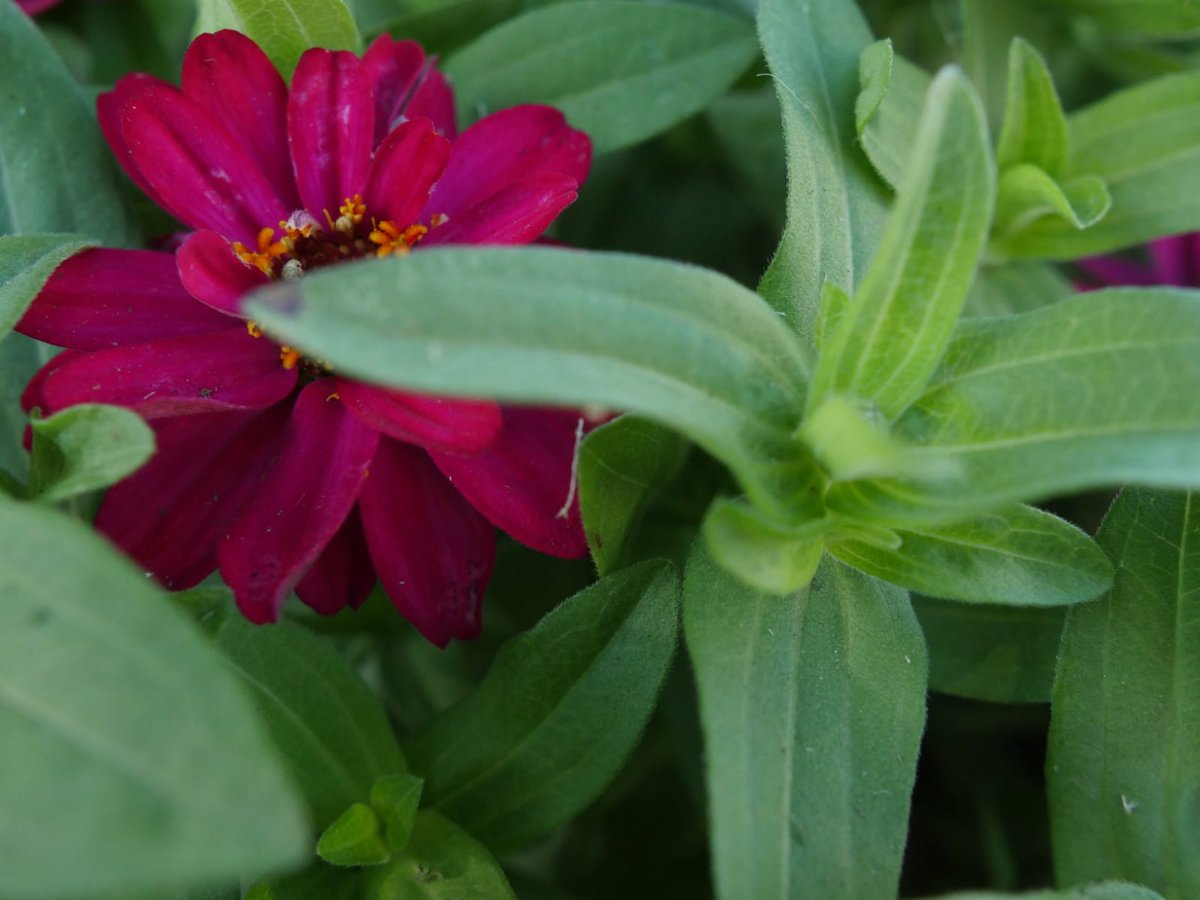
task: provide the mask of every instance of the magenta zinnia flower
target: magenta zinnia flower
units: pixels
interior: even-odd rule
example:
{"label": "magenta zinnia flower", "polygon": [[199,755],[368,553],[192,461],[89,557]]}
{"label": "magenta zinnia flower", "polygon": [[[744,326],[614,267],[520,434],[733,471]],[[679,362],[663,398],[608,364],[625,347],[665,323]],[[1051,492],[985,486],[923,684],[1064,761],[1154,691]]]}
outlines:
{"label": "magenta zinnia flower", "polygon": [[156,429],[159,452],[146,467],[108,491],[96,525],[170,589],[189,588],[218,567],[247,618],[273,622],[291,590],[321,614],[360,604],[378,579],[400,611],[435,644],[478,634],[482,596],[494,561],[494,525],[538,551],[570,558],[586,551],[571,479],[579,417],[560,411],[501,407],[492,401],[436,398],[388,390],[353,381],[275,342],[239,312],[244,295],[260,285],[361,256],[399,255],[442,243],[526,243],[535,239],[574,197],[590,166],[590,141],[549,107],[519,106],[486,117],[456,137],[452,92],[417,44],[380,37],[360,59],[352,53],[309,50],[298,63],[290,90],[259,48],[237,32],[197,37],[185,55],[181,89],[141,73],[125,77],[97,102],[102,130],[127,173],[152,199],[192,229],[176,253],[102,249],[81,253],[58,268],[18,327],[30,336],[68,348],[35,375],[23,403],[49,414],[82,401],[118,404],[140,412]]}
{"label": "magenta zinnia flower", "polygon": [[16,0],[18,6],[29,15],[37,15],[59,4],[63,0]]}
{"label": "magenta zinnia flower", "polygon": [[1148,246],[1149,260],[1144,264],[1116,256],[1097,256],[1076,262],[1087,280],[1076,285],[1082,289],[1119,286],[1167,286],[1200,287],[1200,233],[1189,233],[1154,240]]}

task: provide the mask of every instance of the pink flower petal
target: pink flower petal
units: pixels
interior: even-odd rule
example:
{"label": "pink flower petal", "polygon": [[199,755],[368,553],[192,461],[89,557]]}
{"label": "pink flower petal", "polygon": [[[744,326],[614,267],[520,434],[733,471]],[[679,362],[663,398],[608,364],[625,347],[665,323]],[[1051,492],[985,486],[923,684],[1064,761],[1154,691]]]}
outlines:
{"label": "pink flower petal", "polygon": [[1152,269],[1118,258],[1107,255],[1077,260],[1076,265],[1085,275],[1090,283],[1080,289],[1126,285],[1133,286],[1150,286],[1161,283]]}
{"label": "pink flower petal", "polygon": [[232,526],[218,551],[219,567],[241,610],[251,620],[259,624],[277,620],[284,601],[341,527],[357,499],[379,440],[378,433],[362,424],[331,396],[331,384],[324,378],[305,386],[295,402],[279,455],[254,500]]}
{"label": "pink flower petal", "polygon": [[566,175],[541,174],[522,179],[505,187],[482,202],[444,223],[432,228],[421,242],[427,246],[446,244],[526,244],[537,238],[561,212],[577,198],[576,182]]}
{"label": "pink flower petal", "polygon": [[577,441],[576,432],[580,419],[576,414],[559,411],[505,406],[503,432],[487,451],[473,457],[431,451],[432,460],[471,504],[491,522],[523,544],[550,555],[570,558],[584,555],[587,550],[572,473]]}
{"label": "pink flower petal", "polygon": [[480,452],[492,443],[500,433],[502,418],[500,407],[494,401],[442,398],[390,390],[346,379],[337,379],[337,391],[349,410],[373,428],[395,439],[432,449],[468,454]]}
{"label": "pink flower petal", "polygon": [[240,300],[253,289],[269,283],[270,278],[258,269],[245,263],[237,257],[229,241],[214,231],[199,231],[190,234],[177,253],[178,277],[189,294],[202,305],[229,316],[241,317]]}
{"label": "pink flower petal", "polygon": [[426,119],[416,119],[400,125],[388,135],[376,152],[366,193],[371,213],[381,219],[391,220],[403,227],[414,222],[427,201],[432,187],[444,169],[451,152],[449,141],[434,132],[432,123]]}
{"label": "pink flower petal", "polygon": [[297,585],[296,592],[301,601],[321,615],[334,615],[346,607],[358,608],[366,599],[376,582],[375,572],[369,555],[359,513],[354,509],[312,566]]}
{"label": "pink flower petal", "polygon": [[177,89],[151,84],[123,104],[122,133],[135,164],[153,189],[161,206],[191,227],[214,229],[229,238],[253,245],[259,229],[287,218],[293,207],[279,196],[250,152],[226,130],[221,121]]}
{"label": "pink flower petal", "polygon": [[[34,374],[23,390],[20,400],[22,410],[29,415],[36,408],[44,415],[48,414],[46,402],[43,393],[43,386],[49,374],[74,360],[87,355],[83,352],[72,350],[64,350],[46,363]],[[30,450],[31,442],[31,434],[27,428],[23,441],[26,450]]]}
{"label": "pink flower petal", "polygon": [[158,451],[147,465],[109,490],[97,514],[96,527],[170,589],[183,590],[195,585],[216,568],[216,551],[220,540],[254,488],[276,448],[286,420],[286,404],[260,413],[218,413],[179,417],[155,422]]}
{"label": "pink flower petal", "polygon": [[200,34],[188,48],[184,58],[181,81],[183,93],[222,122],[230,135],[245,146],[276,193],[289,208],[298,208],[299,200],[290,163],[287,128],[287,86],[264,52],[252,40],[236,31]]}
{"label": "pink flower petal", "polygon": [[586,135],[569,127],[559,111],[546,106],[524,105],[497,112],[476,122],[455,140],[451,160],[434,190],[426,209],[427,216],[442,214],[454,219],[516,181],[537,175],[549,174],[566,176],[574,181],[576,187],[585,179],[590,166],[592,144]]}
{"label": "pink flower petal", "polygon": [[442,75],[426,57],[420,45],[411,40],[397,41],[385,33],[374,41],[363,56],[364,67],[370,80],[375,106],[375,142],[377,146],[397,124],[407,119],[422,117],[430,119],[439,133],[453,139],[456,133],[453,94]]}
{"label": "pink flower petal", "polygon": [[350,52],[310,49],[302,55],[293,77],[288,109],[288,127],[291,138],[291,156],[302,202],[311,214],[321,220],[323,211],[328,211],[336,220],[338,207],[348,198],[364,192],[369,174],[374,132],[374,112],[369,80],[360,59]]}
{"label": "pink flower petal", "polygon": [[50,362],[39,390],[46,414],[80,403],[108,403],[132,408],[148,419],[203,412],[243,409],[261,409],[280,401],[294,388],[298,372],[281,367],[278,346],[266,339],[251,338],[239,323],[224,331],[170,338],[140,344],[58,357]]}
{"label": "pink flower petal", "polygon": [[84,350],[92,350],[144,342],[169,337],[218,331],[229,327],[229,321],[198,302],[181,286],[173,254],[139,250],[91,249],[68,259],[57,268],[16,328],[19,332],[50,344]]}
{"label": "pink flower petal", "polygon": [[97,113],[101,131],[120,165],[137,186],[160,207],[165,206],[158,194],[143,175],[127,145],[122,128],[122,119],[126,103],[147,88],[156,85],[169,90],[170,86],[167,82],[145,73],[130,73],[117,81],[112,91],[101,93],[97,98]]}
{"label": "pink flower petal", "polygon": [[422,451],[384,438],[380,445],[359,501],[370,554],[384,590],[403,615],[431,642],[444,647],[451,638],[469,639],[478,635],[481,625],[481,606],[494,561],[494,530],[453,488]]}

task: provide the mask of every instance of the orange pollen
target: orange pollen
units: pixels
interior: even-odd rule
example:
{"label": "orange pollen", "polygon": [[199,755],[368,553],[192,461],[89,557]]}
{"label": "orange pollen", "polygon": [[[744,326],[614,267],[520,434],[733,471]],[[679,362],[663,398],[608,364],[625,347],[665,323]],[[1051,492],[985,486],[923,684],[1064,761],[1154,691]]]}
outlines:
{"label": "orange pollen", "polygon": [[265,227],[258,232],[257,239],[257,252],[249,250],[242,242],[236,242],[231,246],[235,253],[243,262],[256,267],[265,274],[269,276],[273,273],[275,259],[288,255],[290,250],[283,241],[274,241],[275,228]]}
{"label": "orange pollen", "polygon": [[254,320],[246,320],[246,329],[249,336],[256,338],[260,338],[264,335],[261,328]]}
{"label": "orange pollen", "polygon": [[417,224],[411,225],[401,230],[393,221],[386,220],[376,223],[368,237],[370,241],[377,246],[376,256],[382,258],[392,254],[407,255],[408,251],[429,231],[425,226]]}
{"label": "orange pollen", "polygon": [[286,345],[280,345],[280,361],[283,368],[287,370],[293,369],[299,364],[302,359],[302,354]]}

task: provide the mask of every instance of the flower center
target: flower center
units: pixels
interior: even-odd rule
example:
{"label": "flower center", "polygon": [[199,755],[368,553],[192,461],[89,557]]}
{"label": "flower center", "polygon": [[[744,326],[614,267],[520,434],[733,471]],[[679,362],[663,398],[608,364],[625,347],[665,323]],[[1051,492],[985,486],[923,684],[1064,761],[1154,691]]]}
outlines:
{"label": "flower center", "polygon": [[423,225],[413,224],[403,228],[394,221],[368,218],[361,194],[346,198],[338,210],[336,219],[325,209],[326,228],[314,217],[304,210],[298,210],[278,225],[283,234],[276,240],[276,229],[266,226],[258,232],[255,250],[240,242],[233,243],[232,249],[243,263],[257,268],[270,278],[296,278],[312,269],[351,259],[372,255],[383,257],[394,254],[405,255],[429,230]]}

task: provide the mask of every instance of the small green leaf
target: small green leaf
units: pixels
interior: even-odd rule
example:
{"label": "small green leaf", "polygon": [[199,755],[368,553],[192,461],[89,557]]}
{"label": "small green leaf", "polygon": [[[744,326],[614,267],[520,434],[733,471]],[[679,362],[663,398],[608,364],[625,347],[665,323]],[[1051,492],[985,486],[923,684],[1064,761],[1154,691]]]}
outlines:
{"label": "small green leaf", "polygon": [[290,77],[300,57],[305,50],[316,47],[334,50],[360,50],[360,40],[354,20],[345,0],[197,0],[197,15],[194,33],[213,32],[223,29],[233,29],[247,35],[260,46],[286,79]]}
{"label": "small green leaf", "polygon": [[473,117],[520,103],[542,103],[560,108],[571,124],[589,134],[598,153],[612,151],[649,138],[697,112],[726,90],[757,56],[757,45],[753,31],[743,20],[711,10],[677,4],[656,5],[608,0],[601,2],[558,3],[506,21],[451,57],[444,68],[454,83],[459,110]]}
{"label": "small green leaf", "polygon": [[1200,896],[1200,696],[1195,689],[1200,680],[1200,496],[1130,488],[1118,498],[1101,528],[1099,542],[1118,565],[1113,591],[1098,603],[1073,609],[1067,617],[1054,692],[1047,771],[1056,877],[1062,885],[1110,877],[1132,880],[1175,898]]}
{"label": "small green leaf", "polygon": [[1070,148],[1067,124],[1052,77],[1043,58],[1033,46],[1018,36],[1010,44],[1007,98],[1004,119],[996,150],[997,164],[1001,170],[1014,166],[1026,164],[1039,168],[1053,178],[1063,174]]}
{"label": "small green leaf", "polygon": [[113,484],[136,471],[154,454],[155,434],[137,413],[119,407],[82,404],[62,411],[46,419],[35,419],[31,422],[33,441],[29,491],[31,499],[52,503]]}
{"label": "small green leaf", "polygon": [[9,897],[119,896],[156,895],[298,864],[308,850],[308,830],[300,803],[239,684],[204,639],[137,570],[83,524],[43,507],[0,501],[0,726],[4,747],[0,781],[0,894]]}
{"label": "small green leaf", "polygon": [[859,142],[874,168],[893,189],[900,185],[916,136],[922,108],[932,79],[925,71],[893,53],[890,38],[867,47],[860,59],[860,78],[862,90],[856,104],[857,129]]}
{"label": "small green leaf", "polygon": [[266,627],[253,626],[234,610],[225,609],[211,616],[207,622],[217,646],[247,684],[261,716],[306,799],[317,827],[325,828],[351,804],[367,799],[378,776],[401,772],[407,768],[378,700],[346,662],[322,640],[299,626],[285,621]]}
{"label": "small green leaf", "polygon": [[812,463],[790,435],[801,415],[807,359],[795,338],[758,296],[717,273],[662,260],[543,247],[499,248],[431,248],[402,259],[357,261],[257,292],[247,305],[253,316],[272,335],[328,361],[343,373],[388,385],[445,394],[563,405],[593,404],[643,414],[680,431],[730,466],[754,501],[784,517],[795,516],[797,503],[811,503]]}
{"label": "small green leaf", "polygon": [[396,851],[404,849],[411,836],[423,787],[423,780],[408,773],[381,776],[372,787],[370,798],[371,805],[383,821],[389,850]]}
{"label": "small green leaf", "polygon": [[790,593],[806,586],[814,575],[823,551],[822,532],[825,526],[819,521],[805,528],[787,529],[767,520],[758,510],[742,501],[718,500],[713,503],[704,519],[703,532],[713,558],[747,585],[771,594]]}
{"label": "small green leaf", "polygon": [[883,240],[862,283],[835,329],[825,340],[813,378],[808,405],[810,413],[832,394],[839,393],[874,402],[887,420],[894,420],[919,394],[941,358],[959,316],[990,223],[994,186],[994,173],[982,110],[977,97],[961,72],[949,68],[938,75],[930,87],[914,147]]}
{"label": "small green leaf", "polygon": [[1009,501],[1027,501],[1078,490],[1130,482],[1181,488],[1200,484],[1200,392],[1179,388],[1200,383],[1200,292],[1165,289],[1111,289],[1078,295],[1025,315],[963,321],[942,365],[923,396],[894,427],[898,437],[935,454],[951,453],[962,466],[963,479],[954,485],[880,480],[833,484],[824,499],[830,510],[902,528],[905,524],[945,522],[992,510]]}
{"label": "small green leaf", "polygon": [[[15,3],[0,3],[0,60],[4,60],[4,76],[0,83],[0,234],[75,233],[108,245],[130,245],[140,240],[124,199],[112,157],[101,136],[92,107],[41,32]],[[0,299],[0,325],[6,330],[11,309]]]}
{"label": "small green leaf", "polygon": [[1051,696],[1060,637],[1067,607],[1021,607],[972,604],[914,596],[913,604],[929,649],[931,690],[956,696],[996,703],[1048,703]]}
{"label": "small green leaf", "polygon": [[373,882],[371,897],[381,900],[516,900],[500,865],[492,857],[485,846],[445,817],[433,811],[423,811],[417,815],[412,838],[404,852],[383,868]]}
{"label": "small green leaf", "polygon": [[924,722],[926,657],[919,629],[905,593],[826,558],[809,589],[783,597],[755,592],[715,564],[699,542],[686,569],[684,627],[698,685],[707,766],[714,877],[721,900],[784,900],[795,897],[884,897],[896,895],[917,753]]}
{"label": "small green leaf", "polygon": [[434,721],[407,749],[415,771],[425,776],[425,803],[459,820],[492,849],[515,848],[552,830],[584,809],[614,777],[635,746],[650,715],[674,653],[678,628],[678,583],[671,569],[658,560],[611,574],[559,606],[530,631],[506,643],[482,683],[467,698]]}
{"label": "small green leaf", "polygon": [[1111,585],[1112,567],[1105,555],[1085,533],[1052,514],[1014,503],[994,512],[968,521],[925,530],[899,532],[903,544],[894,550],[850,539],[830,541],[830,552],[845,562],[879,578],[931,596],[977,603],[1048,606],[1078,603],[1095,598]]}
{"label": "small green leaf", "polygon": [[854,103],[858,90],[858,59],[872,37],[860,10],[852,0],[795,3],[790,0],[760,0],[758,18],[759,37],[776,86],[782,118],[788,169],[787,226],[759,291],[806,343],[812,344],[821,288],[828,281],[852,295],[882,232],[886,202],[884,189],[855,145]]}
{"label": "small green leaf", "polygon": [[647,504],[656,490],[676,473],[682,464],[688,446],[678,435],[650,421],[630,416],[625,416],[602,426],[589,434],[580,448],[578,474],[580,507],[591,553],[599,574],[604,575],[619,568],[628,550],[628,541],[635,531]]}
{"label": "small green leaf", "polygon": [[1093,227],[1110,211],[1112,199],[1103,180],[1094,176],[1080,176],[1061,183],[1055,181],[1046,171],[1030,164],[1019,164],[1004,171],[999,181],[994,229],[993,246],[1002,256],[1006,243],[1045,216],[1056,216],[1078,230]]}
{"label": "small green leaf", "polygon": [[[93,240],[78,234],[24,234],[20,235],[0,235],[0,335],[6,333],[18,322],[58,265],[71,256],[95,244]],[[3,165],[3,158],[0,154],[0,171]]]}
{"label": "small green leaf", "polygon": [[1103,180],[1112,199],[1112,209],[1104,219],[1082,232],[1059,218],[1042,218],[1003,247],[1009,255],[1053,259],[1073,259],[1138,244],[1164,235],[1200,229],[1200,207],[1191,202],[1190,186],[1200,180],[1200,72],[1164,76],[1117,92],[1069,116],[1071,156],[1066,176],[1092,176]]}
{"label": "small green leaf", "polygon": [[317,843],[316,852],[319,857],[333,865],[344,867],[371,866],[387,862],[391,856],[388,845],[380,831],[380,821],[372,808],[364,803],[354,803],[325,829]]}

